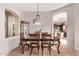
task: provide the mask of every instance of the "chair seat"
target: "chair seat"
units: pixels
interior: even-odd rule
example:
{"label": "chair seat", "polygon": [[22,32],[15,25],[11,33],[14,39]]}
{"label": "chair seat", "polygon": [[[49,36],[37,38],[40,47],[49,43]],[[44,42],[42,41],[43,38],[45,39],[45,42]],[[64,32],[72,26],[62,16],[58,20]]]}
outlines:
{"label": "chair seat", "polygon": [[38,44],[38,42],[33,42],[30,44]]}
{"label": "chair seat", "polygon": [[30,44],[29,40],[28,42],[25,43]]}
{"label": "chair seat", "polygon": [[37,43],[31,43],[31,46],[39,46],[39,44]]}
{"label": "chair seat", "polygon": [[51,42],[51,45],[58,45],[60,43],[53,41],[55,42]]}
{"label": "chair seat", "polygon": [[29,47],[36,48],[40,46],[38,46],[31,46]]}

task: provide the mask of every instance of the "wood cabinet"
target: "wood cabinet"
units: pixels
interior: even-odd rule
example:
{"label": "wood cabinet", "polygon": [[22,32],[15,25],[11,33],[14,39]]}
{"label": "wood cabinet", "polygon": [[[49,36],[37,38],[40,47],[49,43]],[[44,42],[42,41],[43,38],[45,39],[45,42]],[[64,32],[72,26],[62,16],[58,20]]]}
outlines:
{"label": "wood cabinet", "polygon": [[22,38],[28,38],[29,36],[29,22],[24,21],[20,21],[20,44],[22,40]]}

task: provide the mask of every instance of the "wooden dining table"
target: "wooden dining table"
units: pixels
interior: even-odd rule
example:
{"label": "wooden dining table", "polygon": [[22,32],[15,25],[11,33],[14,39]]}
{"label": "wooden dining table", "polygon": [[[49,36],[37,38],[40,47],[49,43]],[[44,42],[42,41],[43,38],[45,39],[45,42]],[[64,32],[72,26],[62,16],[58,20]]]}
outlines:
{"label": "wooden dining table", "polygon": [[[58,42],[57,47],[57,51],[59,55],[60,53],[59,49],[60,45],[60,40],[56,39],[51,39],[51,42]],[[21,40],[23,41],[21,42],[25,42],[29,41],[30,43],[30,38],[25,38]],[[21,45],[22,49],[22,54],[24,54],[24,45],[26,45],[22,43]],[[47,41],[49,39],[39,39],[39,41]],[[38,41],[38,39],[31,39],[31,41]],[[55,45],[57,44],[52,43],[51,46]]]}

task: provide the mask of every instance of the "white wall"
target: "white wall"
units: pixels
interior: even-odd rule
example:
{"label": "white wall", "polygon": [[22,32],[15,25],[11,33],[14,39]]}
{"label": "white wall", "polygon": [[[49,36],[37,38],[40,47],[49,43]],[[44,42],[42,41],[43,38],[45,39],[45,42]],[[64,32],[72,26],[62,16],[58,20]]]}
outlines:
{"label": "white wall", "polygon": [[5,19],[4,14],[5,16],[4,11],[4,7],[3,9],[2,5],[0,5],[0,51],[4,50],[4,47],[3,47],[5,43],[4,41],[5,37],[5,31],[4,27]]}
{"label": "white wall", "polygon": [[25,21],[29,21],[30,23],[30,33],[36,32],[35,31],[40,29],[41,27],[42,31],[43,32],[47,32],[51,33],[51,23],[52,17],[50,12],[41,12],[39,13],[40,17],[40,20],[37,22],[39,22],[43,25],[37,26],[33,25],[33,20],[36,16],[36,12],[24,12],[23,15],[23,20]]}
{"label": "white wall", "polygon": [[52,16],[53,16],[60,13],[65,12],[67,13],[67,26],[68,24],[67,29],[67,46],[70,47],[74,48],[74,42],[75,44],[74,39],[74,4],[72,4],[67,6],[66,6],[62,8],[58,9],[54,11],[52,11]]}
{"label": "white wall", "polygon": [[67,41],[68,47],[76,48],[75,47],[75,41],[74,43],[75,39],[74,36],[75,38],[74,32],[75,34],[74,27],[75,23],[74,22],[75,19],[74,18],[75,15],[73,14],[75,13],[74,10],[75,6],[74,8],[74,3],[73,5],[69,5],[67,8]]}
{"label": "white wall", "polygon": [[75,19],[74,17],[75,21],[74,19],[75,25],[74,24],[75,28],[74,27],[75,34],[75,48],[79,50],[79,4],[75,4],[75,9],[74,7],[75,14],[74,12]]}
{"label": "white wall", "polygon": [[66,6],[62,8],[58,9],[54,11],[52,11],[52,15],[54,15],[58,13],[65,12],[67,12],[67,46],[73,48],[78,49],[79,51],[79,26],[78,28],[79,24],[79,4],[72,4],[67,6]]}
{"label": "white wall", "polygon": [[4,4],[0,4],[0,52],[8,51],[12,49],[13,49],[19,45],[19,38],[16,37],[12,38],[5,38],[5,8],[8,9],[10,9],[14,11],[19,17],[20,20],[21,16],[21,11],[20,10],[16,8],[16,5],[15,7],[10,5]]}

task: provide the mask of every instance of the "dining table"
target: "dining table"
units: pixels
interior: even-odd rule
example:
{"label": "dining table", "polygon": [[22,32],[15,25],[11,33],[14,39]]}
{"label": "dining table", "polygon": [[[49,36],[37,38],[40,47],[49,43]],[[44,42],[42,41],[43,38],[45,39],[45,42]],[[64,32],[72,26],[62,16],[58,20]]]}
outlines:
{"label": "dining table", "polygon": [[[60,49],[59,51],[60,44],[60,40],[58,39],[51,38],[51,40],[50,38],[51,42],[58,42],[57,45],[57,51],[59,55],[60,53]],[[24,38],[23,37],[22,42],[25,42],[29,41],[30,43],[30,38]],[[26,44],[22,43],[21,46],[22,50],[22,54],[24,54],[24,45]],[[40,38],[39,40],[40,42],[43,41],[47,41],[49,39],[44,39]],[[31,41],[38,41],[38,39],[31,39]],[[52,43],[51,46],[55,45],[57,44]]]}

